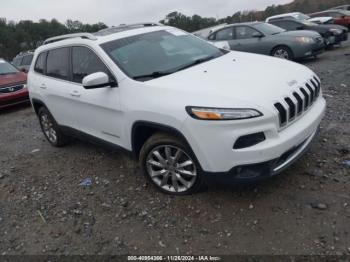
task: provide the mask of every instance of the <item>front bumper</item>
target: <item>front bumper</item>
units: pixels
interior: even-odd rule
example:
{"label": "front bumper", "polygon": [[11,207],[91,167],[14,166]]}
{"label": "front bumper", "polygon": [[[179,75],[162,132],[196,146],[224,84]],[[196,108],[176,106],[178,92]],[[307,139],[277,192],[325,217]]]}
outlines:
{"label": "front bumper", "polygon": [[0,109],[3,108],[13,106],[15,105],[29,102],[29,95],[27,87],[18,91],[12,93],[0,94]]}
{"label": "front bumper", "polygon": [[325,48],[325,44],[322,40],[319,42],[317,42],[313,44],[309,44],[299,45],[293,50],[296,59],[301,58],[305,58],[315,56],[320,54],[324,52]]}
{"label": "front bumper", "polygon": [[[229,173],[236,167],[259,164],[274,161],[281,158],[285,153],[306,141],[316,132],[324,115],[326,103],[323,97],[319,97],[303,116],[287,127],[281,130],[277,129],[276,122],[273,122],[276,116],[267,116],[259,118],[240,121],[220,121],[216,122],[200,121],[190,118],[187,119],[183,127],[184,134],[199,162],[203,171],[210,174],[223,173]],[[265,133],[266,140],[258,144],[248,147],[240,149],[233,149],[233,146],[240,137],[250,134],[258,133],[261,132]]]}
{"label": "front bumper", "polygon": [[340,44],[342,41],[346,41],[348,38],[348,34],[346,33],[341,33],[343,34],[335,35],[331,36],[327,38],[325,38],[325,43],[327,46]]}
{"label": "front bumper", "polygon": [[218,182],[224,184],[235,184],[250,183],[259,181],[270,178],[279,174],[285,170],[292,165],[304,155],[308,150],[317,136],[317,130],[313,134],[300,144],[290,149],[280,156],[279,158],[268,161],[261,163],[246,165],[239,166],[232,168],[229,172],[223,173],[216,173],[204,172],[204,178],[208,184],[216,183]]}

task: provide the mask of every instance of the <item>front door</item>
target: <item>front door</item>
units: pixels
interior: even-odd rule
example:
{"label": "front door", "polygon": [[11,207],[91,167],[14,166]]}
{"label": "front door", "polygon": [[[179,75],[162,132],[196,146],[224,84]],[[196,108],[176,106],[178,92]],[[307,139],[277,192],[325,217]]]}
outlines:
{"label": "front door", "polygon": [[90,74],[98,72],[105,72],[110,78],[111,82],[116,82],[115,78],[100,57],[98,57],[90,48],[83,46],[72,47],[71,53],[72,69],[72,80],[75,84],[74,91],[77,97],[76,102],[79,109],[77,113],[79,121],[80,130],[90,135],[121,146],[122,132],[122,114],[120,106],[120,88],[111,86],[93,89],[85,89],[82,85],[82,81],[84,77]]}

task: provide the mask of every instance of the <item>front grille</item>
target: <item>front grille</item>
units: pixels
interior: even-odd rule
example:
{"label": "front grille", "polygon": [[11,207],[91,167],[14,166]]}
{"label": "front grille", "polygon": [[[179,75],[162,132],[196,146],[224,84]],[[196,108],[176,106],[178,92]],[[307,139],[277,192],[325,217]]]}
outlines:
{"label": "front grille", "polygon": [[275,103],[274,106],[278,113],[280,127],[285,127],[300,116],[310,108],[320,95],[321,84],[317,77],[313,77],[310,81],[303,86],[293,92],[290,96],[284,97],[282,101]]}
{"label": "front grille", "polygon": [[12,93],[20,90],[23,89],[24,85],[22,84],[18,85],[5,87],[1,87],[0,89],[0,93]]}

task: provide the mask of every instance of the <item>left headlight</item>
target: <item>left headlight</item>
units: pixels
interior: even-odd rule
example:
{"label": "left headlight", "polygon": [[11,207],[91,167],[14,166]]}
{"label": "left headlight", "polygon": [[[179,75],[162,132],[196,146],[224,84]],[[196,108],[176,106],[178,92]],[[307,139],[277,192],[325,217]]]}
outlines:
{"label": "left headlight", "polygon": [[296,38],[298,42],[303,43],[311,43],[309,44],[315,43],[315,40],[313,38],[309,37],[298,37]]}
{"label": "left headlight", "polygon": [[190,116],[196,119],[205,120],[237,120],[253,118],[259,117],[263,115],[262,113],[254,109],[234,108],[213,108],[199,107],[195,107],[187,106],[186,110]]}

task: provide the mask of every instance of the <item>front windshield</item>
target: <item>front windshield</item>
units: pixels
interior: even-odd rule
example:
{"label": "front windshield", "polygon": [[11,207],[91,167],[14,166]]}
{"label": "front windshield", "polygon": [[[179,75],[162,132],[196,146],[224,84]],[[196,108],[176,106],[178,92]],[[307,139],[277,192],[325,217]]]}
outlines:
{"label": "front windshield", "polygon": [[297,20],[303,21],[301,20],[306,20],[310,19],[310,17],[304,14],[300,14],[302,13],[296,15]]}
{"label": "front windshield", "polygon": [[176,29],[167,29],[133,36],[112,41],[101,45],[104,50],[119,67],[124,72],[131,78],[143,81],[169,74],[209,60],[220,56],[227,52],[221,50],[214,46],[192,35]]}
{"label": "front windshield", "polygon": [[303,24],[309,26],[315,26],[319,25],[315,23],[310,21],[304,20],[306,21],[302,21]]}
{"label": "front windshield", "polygon": [[259,31],[266,35],[273,35],[281,33],[287,31],[277,26],[271,24],[265,23],[257,23],[259,24],[255,24],[254,27],[255,28]]}
{"label": "front windshield", "polygon": [[0,75],[14,74],[18,72],[18,70],[13,66],[7,62],[3,60],[0,60]]}
{"label": "front windshield", "polygon": [[342,10],[339,12],[345,16],[350,16],[350,11],[344,10]]}

